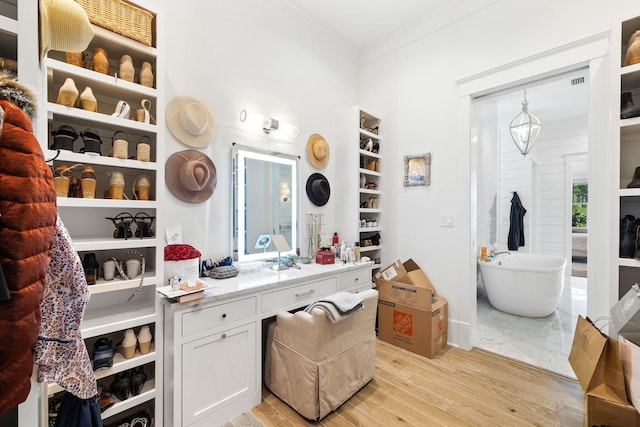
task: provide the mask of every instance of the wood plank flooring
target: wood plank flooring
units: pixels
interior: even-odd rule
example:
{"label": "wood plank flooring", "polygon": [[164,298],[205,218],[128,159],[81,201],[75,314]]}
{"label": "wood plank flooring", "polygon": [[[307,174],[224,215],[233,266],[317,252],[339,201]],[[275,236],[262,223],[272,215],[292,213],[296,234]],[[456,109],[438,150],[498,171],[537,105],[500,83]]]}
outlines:
{"label": "wood plank flooring", "polygon": [[368,427],[381,426],[510,426],[579,427],[583,421],[583,393],[576,381],[493,354],[476,349],[469,351],[448,347],[432,360],[378,340],[376,373],[374,379],[337,410],[318,423],[308,422],[264,387],[262,403],[251,410],[253,414],[265,427],[314,426],[341,427],[364,426]]}

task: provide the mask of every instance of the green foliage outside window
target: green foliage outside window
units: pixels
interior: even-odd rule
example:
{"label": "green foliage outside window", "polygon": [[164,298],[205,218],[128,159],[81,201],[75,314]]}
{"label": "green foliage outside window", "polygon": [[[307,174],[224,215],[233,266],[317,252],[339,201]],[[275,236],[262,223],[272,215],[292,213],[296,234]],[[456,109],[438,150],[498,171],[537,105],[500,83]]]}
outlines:
{"label": "green foliage outside window", "polygon": [[588,191],[588,184],[573,184],[572,209],[572,227],[587,227],[587,213]]}

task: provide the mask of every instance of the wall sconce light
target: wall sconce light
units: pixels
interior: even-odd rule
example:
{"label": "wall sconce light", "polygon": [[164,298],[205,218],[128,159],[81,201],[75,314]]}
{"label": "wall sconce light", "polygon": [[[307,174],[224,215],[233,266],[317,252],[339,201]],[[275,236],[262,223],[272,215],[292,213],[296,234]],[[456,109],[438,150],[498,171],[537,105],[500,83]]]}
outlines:
{"label": "wall sconce light", "polygon": [[528,111],[528,102],[526,98],[526,89],[522,103],[522,111],[510,122],[510,134],[516,146],[523,156],[525,156],[529,153],[536,141],[541,128],[541,123],[538,117]]}
{"label": "wall sconce light", "polygon": [[283,204],[287,203],[290,199],[290,197],[291,191],[287,183],[282,183],[280,187],[280,200],[282,204]]}
{"label": "wall sconce light", "polygon": [[240,113],[240,121],[255,129],[261,129],[264,133],[269,134],[272,132],[291,137],[297,137],[300,132],[298,127],[282,122],[274,118],[265,117],[255,113],[251,113],[244,109]]}

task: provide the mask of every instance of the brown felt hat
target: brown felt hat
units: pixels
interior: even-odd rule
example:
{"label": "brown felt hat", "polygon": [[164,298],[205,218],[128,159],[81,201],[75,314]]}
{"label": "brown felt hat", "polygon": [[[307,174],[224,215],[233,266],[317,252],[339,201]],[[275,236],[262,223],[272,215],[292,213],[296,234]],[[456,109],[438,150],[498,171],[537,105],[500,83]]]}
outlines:
{"label": "brown felt hat", "polygon": [[329,159],[329,155],[330,149],[328,144],[324,138],[320,134],[314,133],[308,138],[307,147],[306,145],[307,156],[311,164],[315,167],[321,169],[325,167],[328,163]]}
{"label": "brown felt hat", "polygon": [[206,200],[211,197],[215,189],[217,182],[216,168],[212,160],[205,154],[196,150],[183,150],[170,156],[165,165],[165,180],[168,188],[175,197],[183,201],[190,203],[198,203]]}

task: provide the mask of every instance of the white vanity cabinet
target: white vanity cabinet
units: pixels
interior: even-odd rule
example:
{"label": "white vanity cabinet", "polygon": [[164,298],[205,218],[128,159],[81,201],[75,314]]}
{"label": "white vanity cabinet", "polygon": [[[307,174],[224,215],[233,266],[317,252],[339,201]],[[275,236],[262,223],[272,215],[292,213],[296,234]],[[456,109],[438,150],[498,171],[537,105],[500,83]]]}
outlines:
{"label": "white vanity cabinet", "polygon": [[355,265],[303,265],[300,270],[292,269],[281,272],[266,271],[240,275],[234,278],[222,280],[204,279],[215,286],[205,292],[205,299],[181,305],[163,298],[164,332],[165,424],[179,426],[219,426],[260,404],[262,388],[262,356],[263,320],[272,318],[277,312],[303,307],[316,300],[340,290],[356,292],[371,287],[371,262]]}

